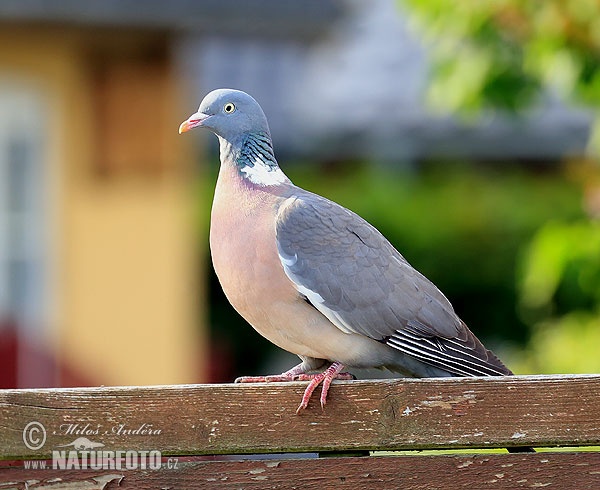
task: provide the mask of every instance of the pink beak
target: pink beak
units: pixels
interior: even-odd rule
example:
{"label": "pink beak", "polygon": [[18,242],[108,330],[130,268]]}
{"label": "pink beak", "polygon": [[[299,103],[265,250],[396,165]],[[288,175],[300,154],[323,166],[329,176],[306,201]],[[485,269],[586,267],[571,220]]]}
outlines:
{"label": "pink beak", "polygon": [[200,112],[196,112],[190,116],[187,120],[182,123],[179,128],[179,134],[186,132],[196,127],[202,126],[202,123],[210,116],[206,114]]}

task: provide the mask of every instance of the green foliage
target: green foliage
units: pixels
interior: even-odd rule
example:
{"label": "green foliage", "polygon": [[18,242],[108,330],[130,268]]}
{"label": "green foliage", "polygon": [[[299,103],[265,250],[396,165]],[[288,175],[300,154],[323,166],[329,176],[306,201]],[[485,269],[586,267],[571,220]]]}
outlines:
{"label": "green foliage", "polygon": [[600,371],[600,359],[598,355],[600,347],[600,311],[592,312],[575,311],[560,317],[541,322],[535,326],[530,343],[524,351],[514,350],[507,360],[515,372],[524,373],[546,374],[559,373],[596,373]]}
{"label": "green foliage", "polygon": [[578,221],[571,223],[551,222],[539,230],[524,255],[520,276],[520,311],[525,321],[533,326],[533,337],[529,348],[520,361],[523,370],[537,372],[600,372],[600,263],[600,223],[593,221]]}
{"label": "green foliage", "polygon": [[543,86],[550,86],[569,99],[600,107],[600,3],[594,0],[499,0],[491,2],[448,2],[440,0],[404,0],[409,12],[426,34],[432,48],[434,65],[434,79],[431,89],[431,102],[438,107],[453,110],[478,109],[486,106],[495,108],[520,109],[534,100]]}
{"label": "green foliage", "polygon": [[521,277],[521,304],[530,316],[541,311],[559,313],[570,311],[576,308],[588,308],[600,303],[600,224],[596,222],[581,221],[567,224],[555,222],[549,223],[540,229],[532,241],[525,255],[523,270]]}

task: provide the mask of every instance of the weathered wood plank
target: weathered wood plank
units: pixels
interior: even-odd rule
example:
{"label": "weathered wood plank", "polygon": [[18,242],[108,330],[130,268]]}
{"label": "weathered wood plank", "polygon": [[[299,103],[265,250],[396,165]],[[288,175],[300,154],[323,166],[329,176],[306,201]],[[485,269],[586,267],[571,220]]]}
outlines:
{"label": "weathered wood plank", "polygon": [[176,468],[165,468],[158,470],[117,471],[113,470],[90,471],[4,469],[0,471],[0,489],[9,488],[34,490],[67,488],[108,489],[202,488],[289,489],[358,488],[362,489],[401,488],[405,490],[422,490],[446,488],[504,490],[526,488],[554,488],[579,490],[600,488],[600,453],[539,453],[522,455],[496,454],[460,456],[412,456],[246,461],[180,462]]}
{"label": "weathered wood plank", "polygon": [[[49,458],[53,449],[72,443],[79,437],[85,437],[109,450],[161,450],[163,454],[213,454],[301,452],[358,449],[396,449],[474,447],[504,447],[514,445],[600,445],[600,375],[571,376],[424,379],[336,382],[332,387],[326,409],[321,411],[316,398],[301,416],[294,415],[306,383],[282,383],[247,385],[200,385],[134,388],[102,388],[6,390],[0,392],[0,459]],[[23,440],[23,429],[31,422],[40,422],[46,429],[46,443],[38,450],[28,449]]]}

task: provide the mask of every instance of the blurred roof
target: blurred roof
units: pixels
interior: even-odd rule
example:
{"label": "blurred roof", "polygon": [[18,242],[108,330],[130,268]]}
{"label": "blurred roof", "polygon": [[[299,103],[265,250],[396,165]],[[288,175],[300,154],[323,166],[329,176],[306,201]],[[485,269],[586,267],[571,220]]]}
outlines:
{"label": "blurred roof", "polygon": [[289,37],[312,37],[326,30],[330,24],[342,11],[342,7],[337,0],[258,0],[249,1],[229,0],[168,0],[112,0],[92,1],[70,0],[1,0],[0,5],[0,21],[13,21],[43,23],[56,23],[86,27],[118,26],[194,32],[228,33],[240,35],[257,35]]}

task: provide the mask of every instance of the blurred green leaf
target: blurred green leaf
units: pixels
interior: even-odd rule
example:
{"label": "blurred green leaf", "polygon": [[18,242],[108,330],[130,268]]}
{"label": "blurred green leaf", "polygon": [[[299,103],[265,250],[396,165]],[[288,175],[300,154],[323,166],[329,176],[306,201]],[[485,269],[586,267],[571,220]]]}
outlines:
{"label": "blurred green leaf", "polygon": [[590,104],[600,109],[600,2],[593,0],[500,0],[492,2],[444,2],[436,0],[406,0],[401,4],[406,6],[416,26],[425,37],[432,53],[433,75],[428,100],[437,109],[456,111],[470,111],[485,108],[496,108],[519,111],[535,102],[546,86],[551,88],[568,100]]}
{"label": "blurred green leaf", "polygon": [[[557,295],[561,294],[560,286],[571,278],[569,286],[562,291],[562,297],[576,289],[579,296],[585,295],[589,299],[588,304],[594,304],[597,300],[600,307],[600,223],[593,221],[581,221],[573,223],[552,222],[542,227],[532,241],[524,257],[520,283],[520,298],[522,307],[532,309],[548,307],[558,299]],[[572,310],[574,304],[567,304],[565,309]]]}
{"label": "blurred green leaf", "polygon": [[600,358],[598,354],[600,347],[600,311],[588,312],[575,311],[557,319],[540,323],[535,329],[527,349],[511,358],[511,365],[515,371],[521,374],[530,373],[542,374],[569,373],[589,373],[600,372]]}

